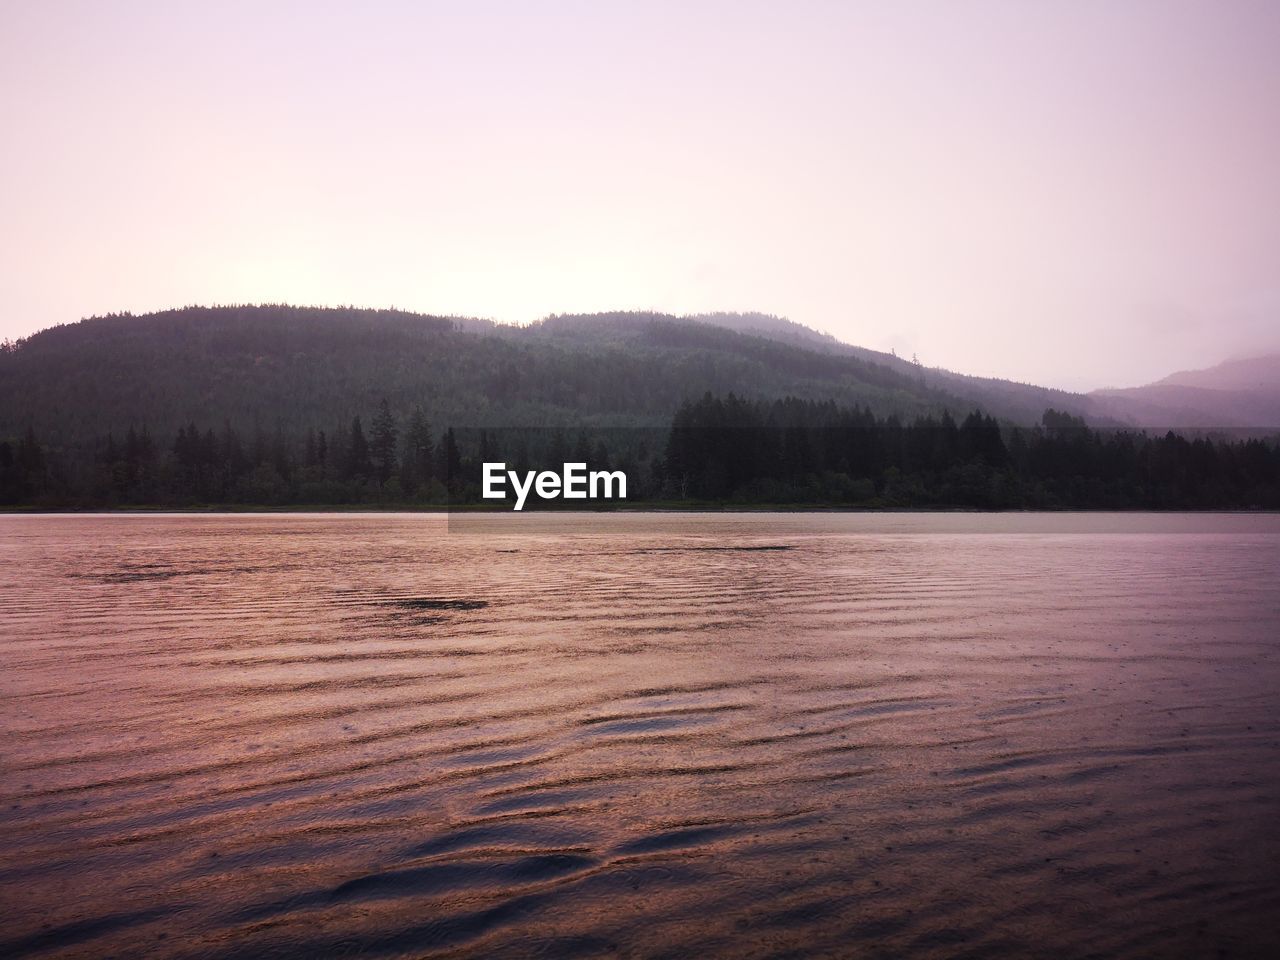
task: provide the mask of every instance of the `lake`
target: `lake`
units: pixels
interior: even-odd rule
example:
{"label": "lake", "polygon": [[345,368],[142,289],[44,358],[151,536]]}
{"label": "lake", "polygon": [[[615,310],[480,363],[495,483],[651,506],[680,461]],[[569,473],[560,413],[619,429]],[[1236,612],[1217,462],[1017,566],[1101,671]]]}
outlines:
{"label": "lake", "polygon": [[485,956],[489,957],[1080,956],[1280,956],[1280,516],[1268,515],[803,514],[479,516],[451,525],[439,514],[0,516],[0,696],[0,956],[227,957]]}

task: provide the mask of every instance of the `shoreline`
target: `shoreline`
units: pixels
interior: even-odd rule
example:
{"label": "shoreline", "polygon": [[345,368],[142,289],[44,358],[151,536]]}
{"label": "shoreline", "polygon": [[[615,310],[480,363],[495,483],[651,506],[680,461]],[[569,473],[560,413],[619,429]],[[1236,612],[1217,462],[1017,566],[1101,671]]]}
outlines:
{"label": "shoreline", "polygon": [[832,505],[690,503],[686,505],[664,503],[654,505],[612,506],[589,509],[530,509],[519,511],[476,505],[344,504],[294,505],[287,506],[247,505],[170,506],[160,505],[61,507],[0,507],[0,516],[115,515],[152,516],[166,514],[189,515],[296,514],[404,514],[521,516],[526,515],[673,514],[696,513],[751,514],[765,513],[862,514],[970,514],[985,515],[1054,514],[1221,514],[1280,515],[1280,510],[1260,507],[1051,507],[987,509],[963,506],[883,507]]}

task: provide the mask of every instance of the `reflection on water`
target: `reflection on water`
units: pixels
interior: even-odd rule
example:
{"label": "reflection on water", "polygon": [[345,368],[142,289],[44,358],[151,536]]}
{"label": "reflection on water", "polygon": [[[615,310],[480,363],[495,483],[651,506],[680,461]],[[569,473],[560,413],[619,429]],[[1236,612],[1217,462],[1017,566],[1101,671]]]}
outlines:
{"label": "reflection on water", "polygon": [[450,534],[441,516],[0,517],[0,677],[4,733],[0,771],[0,956],[559,956],[1270,956],[1280,945],[1280,716],[1277,712],[1280,517],[1197,518],[1193,534],[1179,518],[1056,521],[1049,531],[1009,517],[990,518],[995,534],[933,533],[929,517],[892,521],[847,515],[594,517],[544,535]]}

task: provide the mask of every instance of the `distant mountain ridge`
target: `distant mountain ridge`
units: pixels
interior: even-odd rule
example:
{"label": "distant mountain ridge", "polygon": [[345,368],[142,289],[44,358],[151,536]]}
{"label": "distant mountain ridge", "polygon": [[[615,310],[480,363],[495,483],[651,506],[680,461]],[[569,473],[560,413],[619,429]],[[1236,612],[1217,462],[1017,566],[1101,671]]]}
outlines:
{"label": "distant mountain ridge", "polygon": [[[375,408],[384,396],[399,416],[421,405],[436,424],[528,426],[561,424],[664,425],[681,402],[708,392],[764,399],[788,396],[859,406],[908,419],[946,409],[958,416],[977,407],[1014,422],[1036,422],[1049,395],[1062,407],[1077,408],[1084,398],[1059,392],[953,389],[926,370],[895,368],[827,338],[787,328],[788,339],[736,331],[716,323],[649,312],[554,316],[521,328],[468,318],[428,316],[401,311],[266,305],[233,307],[191,307],[151,314],[104,316],[41,331],[0,353],[0,436],[14,436],[30,426],[50,441],[82,446],[137,425],[168,434],[184,423],[302,430],[329,427]],[[797,345],[805,337],[823,348]]]}
{"label": "distant mountain ridge", "polygon": [[1171,407],[1158,393],[1128,396],[1126,390],[1089,395],[927,368],[895,356],[857,347],[784,318],[752,313],[722,313],[688,316],[635,312],[551,316],[526,326],[508,326],[476,318],[432,316],[394,310],[261,305],[187,308],[143,315],[113,315],[50,328],[0,351],[0,437],[17,435],[29,427],[53,444],[84,448],[135,425],[168,435],[185,423],[299,431],[332,427],[375,409],[384,397],[398,417],[421,405],[434,423],[479,426],[665,425],[681,402],[711,392],[764,401],[789,396],[869,409],[878,415],[907,419],[948,410],[957,418],[976,408],[1011,423],[1035,424],[1048,407],[1086,418],[1095,425],[1196,425],[1191,411],[1208,427],[1224,423],[1204,400],[1185,393],[1207,388],[1170,383],[1137,390],[1177,390],[1185,405]]}
{"label": "distant mountain ridge", "polygon": [[783,318],[760,314],[717,313],[700,315],[689,318],[823,351],[855,356],[902,373],[924,373],[932,384],[960,396],[980,395],[989,399],[1001,397],[1021,403],[1032,402],[1082,415],[1096,425],[1123,425],[1154,429],[1213,429],[1280,430],[1280,354],[1230,359],[1207,369],[1179,371],[1144,387],[1099,390],[1083,395],[1012,381],[967,375],[940,368],[922,368],[905,358],[843,343],[834,337]]}
{"label": "distant mountain ridge", "polygon": [[1246,390],[1267,392],[1280,389],[1280,352],[1256,357],[1230,359],[1210,368],[1177,372],[1157,381],[1155,385],[1171,385],[1223,390]]}
{"label": "distant mountain ridge", "polygon": [[783,318],[761,314],[713,313],[690,316],[692,319],[821,351],[855,357],[928,382],[959,396],[980,396],[995,407],[1007,404],[1032,410],[1053,408],[1089,417],[1100,425],[1116,425],[1113,415],[1096,410],[1086,395],[1022,382],[957,373],[941,367],[927,367],[893,354],[845,343],[832,336]]}
{"label": "distant mountain ridge", "polygon": [[1232,359],[1209,368],[1176,372],[1156,382],[1140,387],[1094,391],[1089,397],[1097,411],[1122,418],[1131,417],[1147,425],[1209,429],[1243,428],[1280,429],[1280,353],[1256,357]]}

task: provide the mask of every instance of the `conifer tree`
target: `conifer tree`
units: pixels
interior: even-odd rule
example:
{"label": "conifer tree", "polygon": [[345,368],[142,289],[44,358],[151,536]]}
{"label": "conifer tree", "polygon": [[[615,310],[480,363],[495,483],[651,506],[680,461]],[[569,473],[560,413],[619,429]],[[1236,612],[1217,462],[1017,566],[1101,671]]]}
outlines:
{"label": "conifer tree", "polygon": [[451,493],[458,493],[462,488],[463,482],[461,457],[452,426],[446,430],[442,446],[442,476]]}
{"label": "conifer tree", "polygon": [[357,414],[353,419],[351,427],[347,454],[346,479],[363,482],[372,476],[373,470],[368,442],[365,436],[360,418]]}
{"label": "conifer tree", "polygon": [[395,472],[398,429],[396,421],[390,410],[387,400],[383,398],[371,423],[371,436],[369,445],[376,477],[380,485],[385,484]]}
{"label": "conifer tree", "polygon": [[412,496],[420,486],[429,483],[435,473],[435,452],[429,424],[420,406],[415,408],[411,416],[406,434],[406,440],[401,470],[401,484],[406,494]]}

